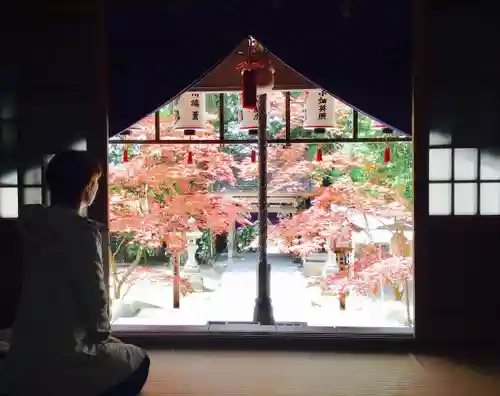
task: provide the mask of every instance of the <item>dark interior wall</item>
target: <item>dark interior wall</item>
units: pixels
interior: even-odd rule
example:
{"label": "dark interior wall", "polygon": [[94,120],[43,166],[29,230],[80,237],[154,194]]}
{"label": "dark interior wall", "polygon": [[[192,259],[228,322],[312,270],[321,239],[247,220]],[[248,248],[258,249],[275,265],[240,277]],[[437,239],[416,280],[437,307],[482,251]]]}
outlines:
{"label": "dark interior wall", "polygon": [[497,248],[500,232],[500,217],[475,215],[425,216],[429,210],[428,165],[429,135],[432,131],[451,135],[453,148],[488,148],[493,154],[500,150],[500,87],[498,75],[500,58],[497,48],[499,33],[498,16],[484,7],[436,6],[426,8],[418,33],[420,41],[416,48],[417,59],[415,117],[417,211],[416,228],[416,282],[417,336],[436,347],[451,341],[479,343],[498,346],[500,298],[498,283],[500,272]]}
{"label": "dark interior wall", "polygon": [[[19,195],[23,196],[23,176],[26,169],[41,166],[49,155],[73,147],[74,143],[83,142],[94,157],[99,157],[106,168],[107,144],[107,82],[106,45],[103,12],[91,2],[82,7],[76,2],[75,6],[49,8],[45,7],[17,10],[18,19],[16,27],[10,34],[12,41],[11,55],[1,59],[3,63],[10,65],[12,71],[8,80],[9,85],[2,86],[2,93],[6,93],[15,110],[14,125],[15,143],[8,148],[0,161],[3,173],[10,169],[18,169]],[[94,212],[98,219],[107,220],[103,210],[105,201],[100,199]]]}
{"label": "dark interior wall", "polygon": [[[11,187],[17,188],[20,212],[24,203],[30,203],[23,184],[25,170],[40,167],[47,156],[69,148],[78,142],[86,142],[87,150],[101,160],[106,173],[107,157],[106,84],[100,84],[105,77],[105,47],[99,44],[99,37],[103,32],[100,15],[90,1],[86,8],[75,6],[26,10],[16,10],[22,18],[10,20],[12,25],[8,35],[2,35],[2,40],[10,46],[10,51],[4,52],[1,61],[2,67],[0,93],[0,98],[8,98],[9,108],[14,109],[14,115],[9,121],[9,129],[1,129],[0,172],[4,174],[10,171],[18,171],[18,184]],[[22,250],[15,236],[15,219],[0,218],[0,249],[1,253],[0,270],[0,328],[8,325],[12,318],[12,306],[18,289]],[[106,222],[107,193],[104,183],[91,214],[94,218]]]}
{"label": "dark interior wall", "polygon": [[85,13],[68,10],[65,12],[49,13],[33,16],[30,24],[31,31],[24,32],[20,65],[21,80],[19,94],[19,111],[21,115],[19,127],[22,152],[24,156],[23,164],[28,166],[42,161],[44,156],[66,149],[76,142],[84,140],[91,144],[97,133],[107,133],[102,124],[103,119],[99,87],[100,78],[99,69],[98,31],[96,16],[89,11]]}

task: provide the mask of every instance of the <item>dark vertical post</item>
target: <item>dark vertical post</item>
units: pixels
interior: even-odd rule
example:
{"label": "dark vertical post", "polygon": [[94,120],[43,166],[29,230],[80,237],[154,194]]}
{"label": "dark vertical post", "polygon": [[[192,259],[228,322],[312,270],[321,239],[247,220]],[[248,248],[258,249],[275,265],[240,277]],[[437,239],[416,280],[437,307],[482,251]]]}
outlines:
{"label": "dark vertical post", "polygon": [[267,189],[267,94],[261,94],[258,101],[259,123],[258,146],[259,144],[259,244],[258,281],[258,293],[255,304],[254,315],[254,321],[264,325],[270,325],[274,324],[272,304],[270,296],[270,267],[267,261]]}
{"label": "dark vertical post", "polygon": [[224,102],[224,94],[220,92],[219,97],[219,138],[221,141],[224,140],[225,126],[225,113],[224,111],[225,107]]}
{"label": "dark vertical post", "polygon": [[291,95],[289,90],[285,94],[285,137],[287,144],[290,144],[291,132],[291,111],[290,107],[291,103]]}
{"label": "dark vertical post", "polygon": [[[432,98],[432,73],[429,73],[429,62],[432,52],[429,48],[432,42],[427,35],[432,31],[429,12],[429,2],[413,0],[413,34],[414,40],[412,62],[412,85],[413,123],[412,127],[413,149],[413,176],[414,220],[413,224],[414,304],[413,321],[416,340],[419,346],[431,345],[430,342],[434,342],[436,330],[433,325],[435,321],[432,314],[433,309],[436,304],[432,297],[437,287],[429,280],[435,277],[435,269],[441,261],[433,261],[434,254],[429,254],[429,249],[432,245],[428,238],[431,227],[429,212],[429,132],[431,128],[430,115],[434,113],[428,98]],[[434,269],[431,264],[435,264]]]}
{"label": "dark vertical post", "polygon": [[353,109],[352,114],[352,132],[353,136],[352,137],[355,142],[358,138],[359,124],[359,117],[358,119],[359,114],[357,110],[355,109]]}
{"label": "dark vertical post", "polygon": [[154,114],[154,119],[155,141],[160,141],[160,112],[158,109]]}
{"label": "dark vertical post", "polygon": [[104,277],[107,285],[109,285],[110,267],[109,247],[108,186],[108,140],[109,136],[108,123],[108,51],[106,33],[106,26],[105,7],[103,3],[95,1],[90,3],[89,8],[92,12],[92,22],[94,26],[94,52],[93,70],[91,71],[95,77],[93,109],[93,128],[87,132],[86,137],[87,151],[94,157],[99,159],[103,172],[103,176],[100,180],[100,188],[93,205],[89,209],[88,213],[89,217],[105,225],[101,230],[103,250]]}

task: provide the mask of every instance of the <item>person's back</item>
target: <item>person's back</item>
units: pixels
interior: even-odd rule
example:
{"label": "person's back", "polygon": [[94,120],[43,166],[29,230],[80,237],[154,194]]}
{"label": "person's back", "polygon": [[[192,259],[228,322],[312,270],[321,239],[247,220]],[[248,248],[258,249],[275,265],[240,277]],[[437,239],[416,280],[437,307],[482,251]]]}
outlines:
{"label": "person's back", "polygon": [[[30,396],[35,394],[84,396],[116,394],[130,395],[137,394],[142,387],[147,376],[149,361],[145,352],[140,348],[118,342],[110,337],[110,327],[107,309],[107,293],[103,278],[101,237],[97,224],[80,215],[79,210],[84,205],[90,205],[95,197],[100,169],[92,164],[83,152],[68,152],[54,158],[47,171],[47,181],[51,192],[53,205],[48,208],[41,205],[31,205],[24,207],[20,219],[20,228],[24,245],[24,272],[21,296],[7,360],[8,395]],[[75,178],[72,182],[64,174]]]}

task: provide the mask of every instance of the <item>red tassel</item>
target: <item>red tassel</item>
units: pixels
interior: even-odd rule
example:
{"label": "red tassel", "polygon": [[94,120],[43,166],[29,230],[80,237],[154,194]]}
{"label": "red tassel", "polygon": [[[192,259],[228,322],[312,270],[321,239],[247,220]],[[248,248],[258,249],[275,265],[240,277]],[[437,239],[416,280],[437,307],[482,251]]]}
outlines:
{"label": "red tassel", "polygon": [[318,145],[316,156],[316,160],[317,162],[321,162],[322,160],[322,151],[320,147]]}
{"label": "red tassel", "polygon": [[251,152],[251,161],[252,163],[256,163],[256,153],[253,149]]}
{"label": "red tassel", "polygon": [[256,76],[257,70],[244,70],[242,76],[242,108],[247,109],[255,110],[257,107],[257,81]]}
{"label": "red tassel", "polygon": [[191,151],[188,151],[187,156],[187,163],[188,165],[192,165],[193,163],[193,155]]}
{"label": "red tassel", "polygon": [[391,158],[391,150],[389,145],[387,145],[384,151],[384,164],[388,164],[390,162]]}
{"label": "red tassel", "polygon": [[126,163],[129,161],[128,156],[128,149],[129,148],[125,147],[123,153],[123,162]]}

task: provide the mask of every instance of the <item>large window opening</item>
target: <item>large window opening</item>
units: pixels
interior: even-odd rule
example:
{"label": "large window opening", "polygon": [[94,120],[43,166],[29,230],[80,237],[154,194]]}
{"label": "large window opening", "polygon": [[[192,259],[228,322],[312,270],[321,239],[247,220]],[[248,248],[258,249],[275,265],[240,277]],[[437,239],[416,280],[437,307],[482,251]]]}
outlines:
{"label": "large window opening", "polygon": [[[122,329],[151,325],[176,326],[219,326],[232,323],[248,324],[258,321],[265,325],[306,327],[312,331],[347,327],[412,330],[413,324],[413,194],[412,143],[409,137],[388,128],[319,89],[295,91],[269,91],[257,111],[242,109],[240,93],[186,92],[109,142],[110,280],[113,325]],[[264,197],[259,187],[264,164],[266,169]],[[259,124],[266,129],[266,142],[259,142]],[[260,303],[270,297],[271,311]]]}

